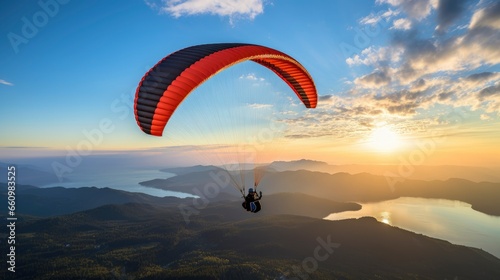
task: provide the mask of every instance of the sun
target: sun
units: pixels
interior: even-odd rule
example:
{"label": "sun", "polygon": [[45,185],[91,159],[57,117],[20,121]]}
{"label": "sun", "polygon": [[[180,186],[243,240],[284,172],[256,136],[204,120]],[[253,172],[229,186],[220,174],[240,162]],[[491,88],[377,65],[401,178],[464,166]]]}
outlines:
{"label": "sun", "polygon": [[385,153],[392,152],[398,149],[402,145],[402,141],[400,136],[390,127],[386,125],[381,125],[374,128],[368,138],[367,145],[372,149],[379,152]]}

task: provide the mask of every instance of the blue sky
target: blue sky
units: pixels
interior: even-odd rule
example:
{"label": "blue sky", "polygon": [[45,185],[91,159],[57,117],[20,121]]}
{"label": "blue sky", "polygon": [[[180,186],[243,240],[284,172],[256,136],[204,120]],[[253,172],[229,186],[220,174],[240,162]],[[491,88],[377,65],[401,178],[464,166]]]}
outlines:
{"label": "blue sky", "polygon": [[[278,141],[294,152],[286,153],[285,159],[309,157],[335,163],[390,163],[409,154],[430,138],[436,146],[426,164],[456,164],[458,158],[470,160],[457,163],[468,165],[500,165],[499,131],[500,87],[500,4],[496,1],[414,1],[392,0],[362,1],[264,1],[260,0],[222,1],[185,0],[175,1],[72,1],[42,0],[38,1],[3,1],[0,5],[0,35],[0,101],[1,159],[42,155],[62,155],[91,143],[89,154],[112,150],[116,152],[155,150],[168,145],[165,139],[144,136],[135,123],[132,106],[135,89],[143,74],[159,60],[170,53],[191,45],[220,42],[244,42],[258,44],[281,50],[301,62],[314,78],[320,97],[318,109],[306,111],[297,107],[293,95],[286,85],[263,69],[246,64],[227,73],[200,89],[196,98],[186,103],[178,114],[190,115],[204,109],[207,101],[204,91],[229,89],[225,79],[236,90],[243,91],[251,85],[260,86],[259,91],[276,98],[257,101],[244,100],[243,104],[262,117],[292,111],[291,115],[278,117],[287,127]],[[194,136],[198,143],[208,135],[201,133]],[[286,110],[275,103],[284,101],[290,107]],[[102,131],[102,137],[96,136],[96,130]],[[441,142],[433,140],[438,133]],[[179,120],[178,126],[187,124]]]}

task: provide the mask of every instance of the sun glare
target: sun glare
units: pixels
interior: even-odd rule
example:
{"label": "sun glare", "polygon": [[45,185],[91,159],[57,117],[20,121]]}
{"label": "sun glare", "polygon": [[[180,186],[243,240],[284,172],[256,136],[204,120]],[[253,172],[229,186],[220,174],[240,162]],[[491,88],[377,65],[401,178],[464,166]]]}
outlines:
{"label": "sun glare", "polygon": [[391,213],[386,211],[385,211],[381,213],[380,214],[380,220],[381,222],[386,224],[391,225]]}
{"label": "sun glare", "polygon": [[401,146],[401,139],[399,135],[393,130],[387,126],[380,126],[373,129],[368,139],[368,143],[367,143],[370,148],[379,152],[383,152],[385,153],[389,152],[393,152]]}

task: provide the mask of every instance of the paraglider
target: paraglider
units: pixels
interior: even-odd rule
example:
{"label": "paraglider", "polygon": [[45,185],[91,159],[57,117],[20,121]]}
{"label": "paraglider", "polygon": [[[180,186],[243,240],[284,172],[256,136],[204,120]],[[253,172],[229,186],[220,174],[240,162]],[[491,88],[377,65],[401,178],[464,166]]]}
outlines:
{"label": "paraglider", "polygon": [[243,208],[247,210],[248,211],[255,213],[259,212],[261,210],[261,206],[260,201],[262,198],[262,192],[258,192],[260,193],[258,195],[255,190],[253,188],[249,188],[247,196],[246,195],[245,200],[242,204]]}
{"label": "paraglider", "polygon": [[[317,94],[314,82],[307,70],[297,61],[289,55],[274,49],[258,45],[242,43],[217,43],[192,46],[174,52],[162,59],[143,76],[136,90],[134,105],[135,119],[140,129],[145,133],[156,136],[162,136],[164,129],[171,117],[182,102],[193,90],[218,73],[238,63],[246,61],[253,61],[271,70],[291,88],[306,108],[315,108],[317,104]],[[256,207],[257,198],[254,203],[246,208],[251,210],[252,205]],[[240,190],[244,198],[246,198],[243,186]],[[251,212],[258,212],[257,207]],[[259,198],[255,192],[250,193]],[[259,184],[256,180],[255,188]],[[258,206],[260,211],[260,202]]]}

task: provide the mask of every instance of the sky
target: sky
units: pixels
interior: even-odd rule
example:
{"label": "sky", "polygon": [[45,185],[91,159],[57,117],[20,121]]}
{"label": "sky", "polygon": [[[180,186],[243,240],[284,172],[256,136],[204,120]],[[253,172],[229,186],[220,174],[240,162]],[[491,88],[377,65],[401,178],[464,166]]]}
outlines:
{"label": "sky", "polygon": [[[194,164],[201,154],[224,154],[217,142],[237,134],[246,133],[243,137],[258,154],[264,154],[260,161],[287,160],[306,158],[337,164],[390,164],[469,165],[500,167],[500,27],[500,1],[432,0],[325,1],[203,0],[127,1],[23,0],[0,2],[0,132],[0,161],[18,162],[22,160],[56,156],[65,157],[67,166],[86,157],[112,155],[156,156],[170,163],[191,159]],[[220,42],[237,42],[257,44],[277,49],[293,57],[303,65],[314,79],[319,98],[317,109],[305,109],[289,87],[268,70],[248,62],[233,66],[196,89],[182,104],[160,138],[146,135],[137,127],[133,111],[135,90],[142,76],[162,58],[175,51],[193,45]]]}

